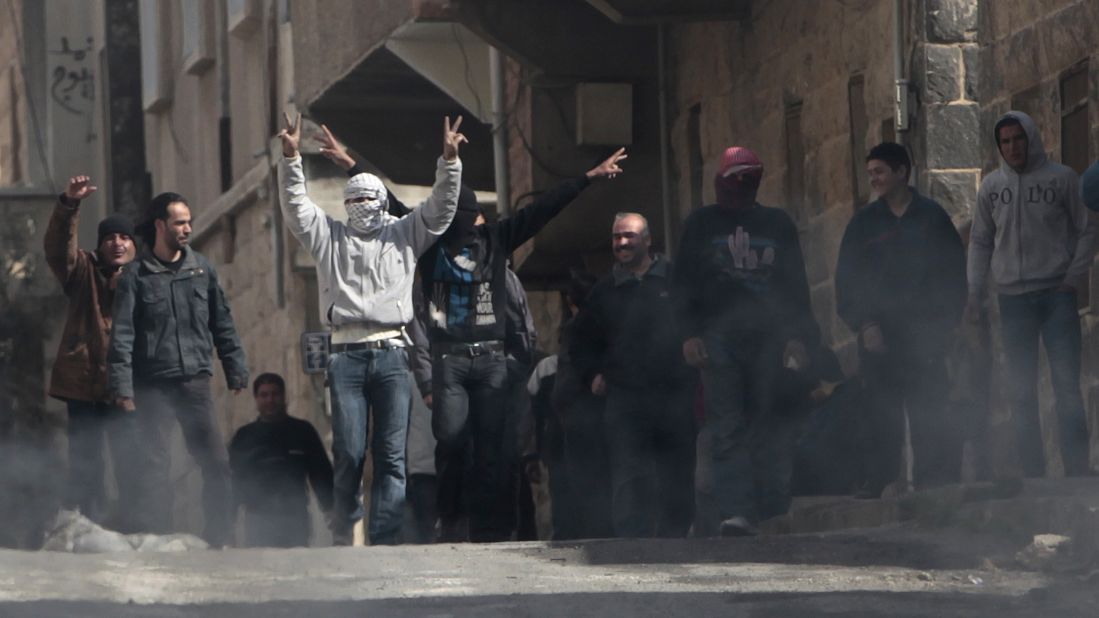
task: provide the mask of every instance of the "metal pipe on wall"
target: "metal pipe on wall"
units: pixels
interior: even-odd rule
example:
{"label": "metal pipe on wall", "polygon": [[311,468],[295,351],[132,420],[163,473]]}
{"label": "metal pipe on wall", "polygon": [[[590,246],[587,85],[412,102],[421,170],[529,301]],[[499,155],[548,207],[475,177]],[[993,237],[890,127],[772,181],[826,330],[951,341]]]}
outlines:
{"label": "metal pipe on wall", "polygon": [[664,253],[670,257],[674,252],[674,245],[672,199],[670,181],[670,168],[667,108],[666,43],[666,28],[665,24],[658,24],[657,29],[657,48],[660,151],[660,169],[663,225]]}
{"label": "metal pipe on wall", "polygon": [[490,83],[493,105],[493,127],[494,175],[497,198],[497,213],[499,217],[507,217],[510,212],[510,183],[508,171],[508,145],[506,95],[506,81],[504,67],[504,59],[496,47],[489,47],[490,71]]}
{"label": "metal pipe on wall", "polygon": [[903,20],[904,0],[893,0],[893,58],[895,85],[894,96],[894,119],[897,142],[904,145],[906,141],[906,133],[909,129],[909,110],[908,87],[909,83],[904,73],[904,41]]}

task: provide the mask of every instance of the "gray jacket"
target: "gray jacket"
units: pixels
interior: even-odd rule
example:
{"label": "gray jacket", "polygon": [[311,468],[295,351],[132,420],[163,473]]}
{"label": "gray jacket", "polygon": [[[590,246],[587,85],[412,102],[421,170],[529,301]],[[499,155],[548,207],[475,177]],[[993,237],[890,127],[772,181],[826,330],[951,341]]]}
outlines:
{"label": "gray jacket", "polygon": [[179,270],[175,272],[162,264],[147,250],[124,269],[118,280],[113,303],[113,326],[108,353],[108,392],[114,396],[132,398],[134,377],[145,380],[183,379],[213,374],[213,353],[216,349],[231,389],[246,389],[249,377],[243,350],[215,269],[202,254],[186,247]]}
{"label": "gray jacket", "polygon": [[1019,294],[1075,283],[1087,273],[1093,259],[1096,225],[1082,201],[1078,175],[1070,168],[1049,160],[1044,150],[1040,134],[1033,120],[1024,113],[1012,110],[1003,117],[1017,119],[1028,136],[1028,155],[1026,168],[1020,175],[1004,161],[999,169],[986,176],[981,184],[972,225],[967,267],[970,292],[979,295],[985,288],[990,267],[993,281],[999,294]]}
{"label": "gray jacket", "polygon": [[281,205],[287,226],[314,258],[318,275],[321,314],[328,324],[338,330],[339,326],[356,324],[382,328],[400,328],[412,320],[413,310],[411,294],[417,260],[450,225],[457,207],[462,165],[459,159],[449,162],[439,157],[435,183],[430,197],[409,215],[400,219],[388,216],[387,223],[375,234],[366,237],[330,217],[307,196],[301,157],[281,160]]}

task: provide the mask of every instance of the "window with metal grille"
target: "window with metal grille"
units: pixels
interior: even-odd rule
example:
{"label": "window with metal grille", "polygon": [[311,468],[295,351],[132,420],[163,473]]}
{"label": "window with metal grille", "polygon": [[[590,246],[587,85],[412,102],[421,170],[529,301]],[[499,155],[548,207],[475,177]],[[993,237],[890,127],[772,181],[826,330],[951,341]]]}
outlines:
{"label": "window with metal grille", "polygon": [[804,137],[802,131],[802,102],[787,105],[785,113],[785,142],[786,170],[785,183],[787,207],[794,220],[801,226],[806,225],[811,215],[806,201],[805,190],[805,178],[804,174],[805,160]]}
{"label": "window with metal grille", "polygon": [[[1089,78],[1088,65],[1086,61],[1073,67],[1061,77],[1060,86],[1061,144],[1060,152],[1062,163],[1068,166],[1078,173],[1082,173],[1090,165],[1088,105]],[[1083,278],[1082,289],[1078,290],[1078,308],[1082,311],[1087,311],[1091,305],[1090,298],[1091,276]]]}
{"label": "window with metal grille", "polygon": [[1060,83],[1061,107],[1061,161],[1079,174],[1084,172],[1090,163],[1089,144],[1088,101],[1089,80],[1088,64],[1084,62],[1076,66],[1063,76]]}

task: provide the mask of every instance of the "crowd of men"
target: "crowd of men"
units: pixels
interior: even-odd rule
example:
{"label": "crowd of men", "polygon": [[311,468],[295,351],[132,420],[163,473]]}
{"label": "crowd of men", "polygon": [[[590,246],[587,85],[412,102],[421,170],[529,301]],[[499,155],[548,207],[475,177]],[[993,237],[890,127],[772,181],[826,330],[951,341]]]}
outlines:
{"label": "crowd of men", "polygon": [[[842,240],[833,284],[838,315],[858,338],[859,374],[845,377],[814,316],[798,228],[786,211],[756,201],[765,166],[750,149],[734,146],[724,151],[714,182],[717,203],[695,209],[685,222],[675,261],[653,251],[649,222],[639,213],[622,211],[610,224],[614,267],[602,279],[575,271],[565,295],[568,311],[555,356],[541,355],[525,295],[508,262],[513,251],[536,234],[590,185],[622,174],[623,148],[589,171],[541,193],[513,216],[489,222],[462,177],[460,118],[446,121],[431,195],[417,207],[404,206],[375,175],[363,172],[326,127],[320,151],[347,172],[344,223],[328,215],[308,197],[300,153],[301,115],[281,130],[280,201],[287,227],[316,261],[320,309],[332,336],[327,375],[332,415],[331,459],[313,425],[288,415],[284,378],[265,372],[250,383],[258,415],[225,443],[211,399],[215,355],[233,392],[250,388],[248,365],[215,267],[189,245],[192,218],[186,198],[171,192],[153,198],[139,226],[116,214],[100,221],[95,251],[80,251],[76,234],[80,202],[96,191],[88,177],[72,177],[55,210],[45,237],[47,259],[70,301],[49,393],[69,405],[69,479],[65,505],[128,532],[171,532],[174,488],[168,439],[176,423],[202,474],[204,537],[211,545],[298,546],[310,543],[310,487],[338,545],[352,544],[352,527],[364,518],[369,543],[490,541],[536,538],[531,483],[549,485],[553,538],[753,535],[759,523],[787,512],[794,491],[849,492],[868,499],[907,479],[901,460],[907,432],[917,489],[960,480],[965,422],[946,398],[951,380],[945,362],[961,320],[982,325],[986,294],[998,302],[1016,445],[1024,477],[1046,474],[1037,401],[1038,343],[1042,341],[1050,366],[1065,474],[1090,475],[1088,431],[1080,388],[1081,333],[1076,298],[1094,258],[1099,189],[1099,163],[1080,176],[1047,158],[1034,120],[1014,110],[998,120],[994,136],[1003,164],[982,181],[966,245],[944,207],[909,186],[912,164],[904,146],[882,142],[865,157],[875,201],[855,211]],[[107,453],[119,492],[115,509],[106,504]],[[361,483],[368,450],[373,462],[367,514]],[[243,509],[245,538],[234,540],[237,515]]]}

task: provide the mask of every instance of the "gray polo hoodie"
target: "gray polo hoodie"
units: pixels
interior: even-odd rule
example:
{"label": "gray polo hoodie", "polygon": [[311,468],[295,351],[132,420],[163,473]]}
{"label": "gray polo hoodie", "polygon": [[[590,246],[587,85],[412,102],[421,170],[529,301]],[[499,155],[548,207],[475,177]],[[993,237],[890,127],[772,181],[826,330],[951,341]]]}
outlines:
{"label": "gray polo hoodie", "polygon": [[1096,226],[1080,197],[1079,177],[1068,167],[1049,160],[1044,150],[1040,134],[1033,120],[1026,113],[1011,111],[1001,117],[1017,119],[1028,137],[1028,155],[1025,169],[1019,174],[1003,160],[999,169],[986,176],[981,184],[973,217],[968,258],[968,280],[971,294],[980,294],[985,288],[990,267],[995,290],[1001,294],[1014,295],[1057,287],[1066,283],[1075,285],[1087,272],[1093,259]]}

